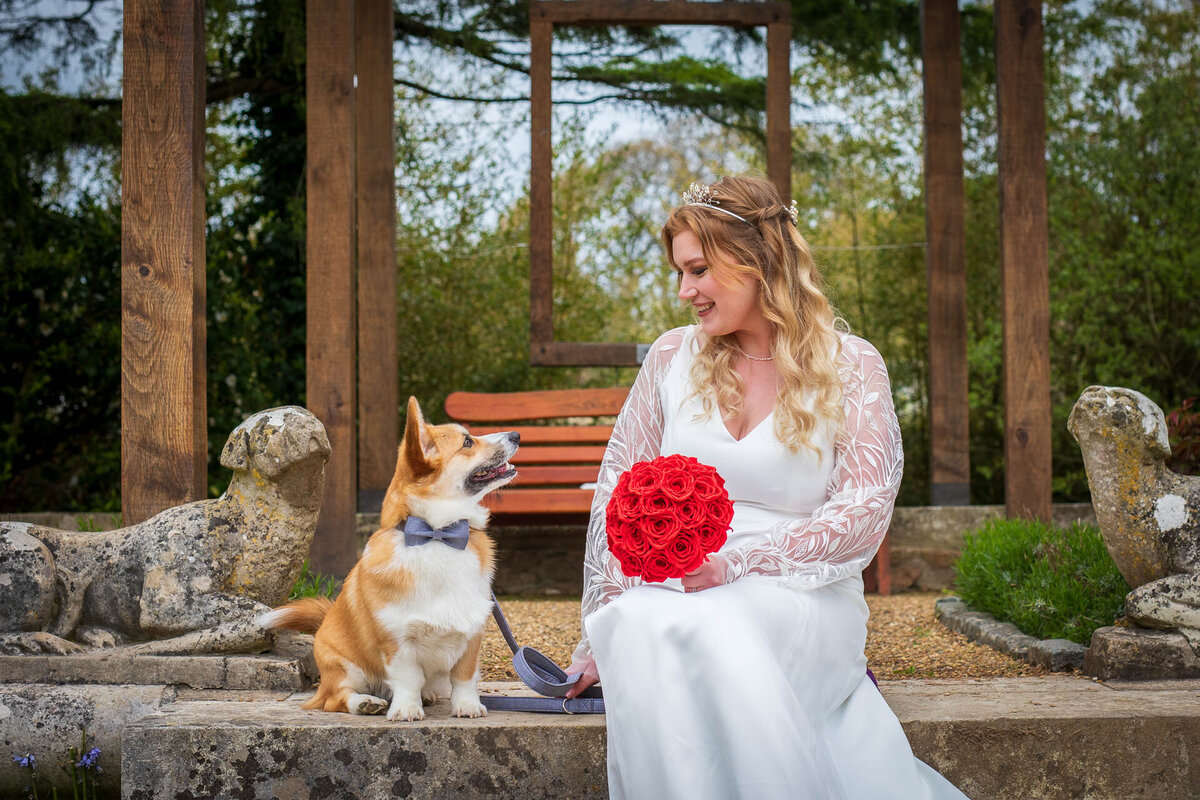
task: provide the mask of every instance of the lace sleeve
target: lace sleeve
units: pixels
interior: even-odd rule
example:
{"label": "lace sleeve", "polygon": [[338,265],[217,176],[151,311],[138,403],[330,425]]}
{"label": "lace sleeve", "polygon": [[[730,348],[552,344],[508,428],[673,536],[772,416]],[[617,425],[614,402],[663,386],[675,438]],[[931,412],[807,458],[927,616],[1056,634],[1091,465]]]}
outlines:
{"label": "lace sleeve", "polygon": [[[641,579],[626,577],[608,551],[604,512],[619,477],[635,463],[659,456],[664,424],[660,389],[671,364],[682,343],[684,327],[666,332],[655,341],[645,359],[628,397],[617,419],[601,465],[590,513],[584,562],[581,620],[628,588],[639,583]],[[585,627],[581,623],[582,639],[574,654],[569,672],[585,672],[597,678]]]}
{"label": "lace sleeve", "polygon": [[860,573],[869,564],[889,526],[903,470],[902,439],[894,410],[887,369],[877,350],[860,337],[844,336],[840,369],[844,394],[845,425],[834,446],[835,465],[827,490],[828,500],[807,517],[773,525],[765,541],[720,553],[726,563],[726,583],[747,574],[783,575],[791,585],[811,589]]}

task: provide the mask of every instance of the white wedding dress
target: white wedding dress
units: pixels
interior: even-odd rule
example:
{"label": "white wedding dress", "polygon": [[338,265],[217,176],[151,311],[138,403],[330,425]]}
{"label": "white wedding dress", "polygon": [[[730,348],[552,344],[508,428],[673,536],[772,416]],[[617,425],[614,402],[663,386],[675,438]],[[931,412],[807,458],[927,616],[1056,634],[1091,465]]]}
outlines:
{"label": "white wedding dress", "polygon": [[[789,452],[774,435],[774,414],[736,441],[716,414],[695,419],[702,406],[692,394],[689,371],[696,344],[696,328],[680,328],[664,334],[651,348],[618,421],[602,466],[589,527],[582,612],[584,635],[571,669],[600,675],[607,709],[609,794],[611,798],[754,799],[783,798],[869,800],[965,797],[938,773],[914,757],[897,719],[867,676],[864,652],[867,616],[861,576],[888,527],[902,471],[902,450],[885,365],[876,350],[862,339],[844,334],[839,367],[844,389],[845,429],[833,442],[829,431],[813,439],[820,452]],[[728,541],[721,551],[728,563],[727,584],[684,594],[677,580],[656,585],[625,577],[607,550],[603,511],[619,476],[635,462],[680,452],[718,469],[736,508]]]}

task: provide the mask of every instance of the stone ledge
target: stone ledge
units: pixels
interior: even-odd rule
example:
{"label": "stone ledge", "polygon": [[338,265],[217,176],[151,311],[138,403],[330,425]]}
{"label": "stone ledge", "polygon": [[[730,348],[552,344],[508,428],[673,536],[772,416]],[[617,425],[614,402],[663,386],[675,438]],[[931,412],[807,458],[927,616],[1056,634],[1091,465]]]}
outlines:
{"label": "stone ledge", "polygon": [[199,689],[211,689],[300,691],[312,685],[311,675],[316,670],[307,670],[302,660],[268,655],[250,656],[163,656],[131,655],[115,650],[71,655],[36,655],[0,656],[0,684],[19,683],[125,685],[181,685]]}
{"label": "stone ledge", "polygon": [[[123,796],[128,800],[173,796],[312,797],[401,795],[415,798],[602,797],[606,795],[604,716],[543,715],[495,712],[480,720],[451,720],[446,702],[430,708],[423,723],[389,723],[381,718],[302,711],[298,695],[276,703],[178,702],[125,727],[122,758]],[[1022,798],[1052,800],[1081,797],[1097,800],[1186,797],[1200,784],[1200,681],[1161,682],[1154,684],[1107,684],[1071,677],[884,682],[881,691],[899,718],[917,754],[978,800]]]}
{"label": "stone ledge", "polygon": [[16,683],[70,685],[173,685],[198,689],[301,691],[311,687],[318,673],[312,652],[312,636],[280,630],[271,652],[256,654],[194,655],[165,656],[140,654],[128,647],[87,651],[82,653],[65,655],[0,655],[0,685]]}
{"label": "stone ledge", "polygon": [[1168,678],[1200,678],[1200,659],[1185,637],[1177,632],[1153,630],[1130,626],[1111,626],[1097,629],[1094,633],[1083,664],[1085,674],[1105,680],[1113,679],[1152,680]]}
{"label": "stone ledge", "polygon": [[963,634],[973,641],[985,644],[1002,653],[1054,671],[1064,671],[1070,669],[1080,669],[1083,665],[1086,646],[1063,639],[1042,640],[1024,633],[1012,623],[999,621],[986,612],[973,611],[957,597],[946,597],[935,601],[935,617],[949,629]]}
{"label": "stone ledge", "polygon": [[496,712],[477,720],[450,719],[447,701],[427,709],[427,719],[418,723],[391,723],[380,717],[365,717],[301,710],[299,697],[283,703],[245,705],[226,702],[185,702],[168,707],[125,727],[122,751],[122,796],[128,800],[151,800],[164,797],[282,797],[583,798],[606,796],[605,721],[602,715],[545,715]]}

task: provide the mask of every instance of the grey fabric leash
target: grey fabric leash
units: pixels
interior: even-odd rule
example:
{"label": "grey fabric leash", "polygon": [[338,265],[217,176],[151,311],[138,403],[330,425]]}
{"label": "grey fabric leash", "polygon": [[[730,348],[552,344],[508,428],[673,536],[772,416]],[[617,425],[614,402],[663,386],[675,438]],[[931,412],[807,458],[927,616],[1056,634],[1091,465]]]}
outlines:
{"label": "grey fabric leash", "polygon": [[564,696],[578,679],[578,675],[569,675],[540,652],[529,647],[518,645],[493,593],[493,616],[513,655],[513,666],[518,675],[527,686],[543,696],[539,697],[520,697],[483,694],[480,699],[483,705],[490,710],[495,710],[574,714],[581,713],[604,713],[604,703],[600,686],[589,687],[579,697],[568,699]]}

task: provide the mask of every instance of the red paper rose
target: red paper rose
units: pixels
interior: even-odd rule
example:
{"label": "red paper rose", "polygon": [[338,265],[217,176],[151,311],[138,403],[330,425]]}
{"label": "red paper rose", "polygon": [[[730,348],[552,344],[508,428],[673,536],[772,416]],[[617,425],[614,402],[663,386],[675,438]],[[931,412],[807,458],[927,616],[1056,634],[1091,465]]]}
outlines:
{"label": "red paper rose", "polygon": [[663,494],[672,501],[679,503],[690,499],[695,489],[696,479],[690,472],[677,468],[664,478],[662,485]]}
{"label": "red paper rose", "polygon": [[[608,504],[609,511],[613,512],[622,519],[632,521],[638,518],[641,514],[641,502],[642,498],[630,491],[625,491],[620,494],[620,502]],[[628,489],[629,482],[626,480],[626,489]]]}
{"label": "red paper rose", "polygon": [[680,504],[678,514],[679,518],[684,525],[698,525],[707,518],[707,510],[705,504],[693,498],[689,498]]}
{"label": "red paper rose", "polygon": [[650,462],[640,462],[630,471],[629,488],[634,494],[641,495],[651,494],[657,491],[661,475],[649,466]]}
{"label": "red paper rose", "polygon": [[620,476],[606,510],[607,537],[610,551],[627,576],[639,576],[647,582],[660,582],[668,578],[678,578],[700,566],[708,554],[716,552],[725,542],[734,510],[723,481],[716,470],[690,457],[675,454],[637,463]]}
{"label": "red paper rose", "polygon": [[644,533],[646,539],[657,549],[666,548],[681,532],[683,527],[679,519],[667,514],[643,518],[638,526]]}
{"label": "red paper rose", "polygon": [[623,523],[620,529],[619,541],[624,549],[628,552],[641,557],[649,555],[653,549],[649,538],[637,525],[630,523]]}
{"label": "red paper rose", "polygon": [[641,516],[656,516],[669,513],[673,503],[665,495],[656,493],[657,494],[643,494],[640,498],[638,506],[638,510]]}

